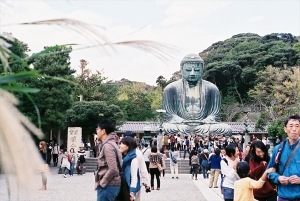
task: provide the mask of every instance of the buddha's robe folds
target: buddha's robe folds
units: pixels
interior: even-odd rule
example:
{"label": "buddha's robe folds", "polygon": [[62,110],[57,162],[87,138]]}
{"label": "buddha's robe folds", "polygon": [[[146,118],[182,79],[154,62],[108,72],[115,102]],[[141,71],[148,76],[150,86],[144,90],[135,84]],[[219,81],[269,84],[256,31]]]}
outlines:
{"label": "buddha's robe folds", "polygon": [[231,135],[231,127],[224,123],[220,123],[220,94],[218,88],[213,84],[207,81],[203,80],[198,81],[197,86],[189,86],[187,81],[181,79],[168,85],[164,90],[163,97],[163,109],[166,110],[164,121],[163,125],[165,133],[171,134],[181,132],[187,134],[191,134],[191,133],[203,135],[213,134],[222,135]]}

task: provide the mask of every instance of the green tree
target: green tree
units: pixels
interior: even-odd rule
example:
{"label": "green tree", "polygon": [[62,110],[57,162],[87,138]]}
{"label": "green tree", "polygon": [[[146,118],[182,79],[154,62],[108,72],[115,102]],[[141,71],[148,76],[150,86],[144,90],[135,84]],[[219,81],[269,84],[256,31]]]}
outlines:
{"label": "green tree", "polygon": [[249,96],[256,102],[258,106],[262,107],[268,113],[267,117],[272,121],[276,120],[284,115],[289,111],[293,110],[297,105],[297,99],[299,95],[299,80],[293,71],[289,70],[283,70],[270,66],[268,66],[265,71],[258,72],[258,81],[257,85],[253,89],[249,91]]}
{"label": "green tree", "polygon": [[153,120],[156,116],[155,111],[154,113],[154,108],[151,107],[153,101],[152,97],[148,95],[149,91],[146,90],[147,86],[145,83],[132,83],[134,84],[125,85],[119,89],[118,103],[117,104],[121,109],[124,113],[128,121],[140,121]]}
{"label": "green tree", "polygon": [[104,77],[102,73],[98,71],[97,70],[95,74],[92,73],[90,69],[87,68],[88,63],[86,60],[82,59],[81,61],[80,59],[80,74],[76,77],[75,82],[79,83],[77,84],[79,85],[74,85],[74,100],[78,100],[78,98],[81,94],[83,96],[83,100],[88,101],[105,101],[109,103],[114,103],[116,99],[118,91],[118,87],[110,80],[109,81],[107,77]]}
{"label": "green tree", "polygon": [[97,121],[98,123],[101,118],[109,118],[115,121],[117,125],[121,124],[124,120],[124,115],[123,113],[118,106],[112,104],[110,105],[103,101],[84,101],[80,102],[76,102],[73,104],[71,108],[66,111],[67,126],[82,127],[84,137],[94,132],[96,127]]}
{"label": "green tree", "polygon": [[[66,128],[66,119],[65,114],[66,110],[70,108],[72,103],[71,94],[72,92],[70,84],[64,81],[57,79],[49,79],[48,76],[67,79],[71,79],[72,75],[75,71],[70,68],[70,59],[69,54],[72,49],[71,47],[55,46],[51,47],[52,51],[51,50],[52,54],[49,54],[36,58],[33,63],[34,69],[40,72],[44,76],[39,79],[31,79],[26,81],[24,85],[28,87],[37,88],[41,91],[32,95],[32,98],[36,104],[39,109],[42,122],[42,129],[45,133],[51,130],[58,130]],[[34,107],[30,101],[23,95],[20,108],[32,121],[32,122],[37,123],[37,116],[34,111]],[[49,47],[45,47],[46,50]]]}

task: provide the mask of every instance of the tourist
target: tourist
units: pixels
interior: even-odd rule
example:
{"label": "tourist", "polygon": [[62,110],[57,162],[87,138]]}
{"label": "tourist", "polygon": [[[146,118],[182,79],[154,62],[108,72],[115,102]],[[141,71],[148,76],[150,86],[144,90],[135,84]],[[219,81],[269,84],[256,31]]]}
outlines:
{"label": "tourist", "polygon": [[[140,188],[141,190],[142,185],[144,185],[146,190],[146,192],[148,192],[150,191],[150,187],[149,172],[147,169],[147,167],[144,159],[145,157],[146,154],[147,156],[148,163],[149,161],[148,155],[152,152],[148,149],[144,150],[144,156],[140,149],[139,150],[135,141],[134,147],[135,145],[136,149],[135,150],[136,154],[136,158],[138,163],[139,173],[139,179],[140,177],[142,182],[138,182],[140,183]],[[141,193],[139,189],[135,194],[135,201],[140,201],[141,199]],[[126,137],[130,137],[134,139],[134,136],[130,135],[129,135],[124,138],[125,139]],[[146,148],[148,148],[148,143],[147,146]],[[148,152],[149,154],[147,154]],[[133,198],[132,196],[131,198]]]}
{"label": "tourist", "polygon": [[141,150],[145,163],[148,173],[149,173],[149,164],[150,164],[149,160],[149,156],[151,152],[151,149],[149,148],[147,143],[146,142],[144,149]]}
{"label": "tourist", "polygon": [[[300,132],[300,116],[297,114],[289,116],[285,121],[284,124],[285,125],[284,130],[288,137],[288,139],[283,142],[275,147],[273,151],[272,156],[268,165],[268,167],[278,167],[277,172],[273,172],[268,175],[269,179],[277,186],[278,190],[278,201],[296,200],[300,200],[300,170],[299,166],[300,156],[300,146],[299,148],[300,142],[299,138]],[[279,149],[281,150],[279,154]]]}
{"label": "tourist", "polygon": [[43,161],[44,164],[41,166],[40,170],[42,178],[42,187],[38,190],[46,190],[47,188],[46,189],[47,181],[47,172],[49,169],[49,167],[46,161],[46,150],[47,146],[45,142],[46,141],[41,141],[39,144],[39,152]]}
{"label": "tourist", "polygon": [[164,150],[169,149],[168,144],[168,140],[169,138],[167,134],[164,134],[163,139],[162,138]]}
{"label": "tourist", "polygon": [[137,145],[135,140],[131,137],[125,137],[121,140],[119,148],[121,153],[122,153],[123,159],[123,163],[122,168],[124,175],[129,191],[130,196],[130,200],[135,200],[136,193],[140,190],[141,186],[141,183],[139,173],[139,168],[136,151]]}
{"label": "tourist", "polygon": [[254,180],[248,177],[249,171],[250,173],[250,168],[248,163],[244,161],[238,163],[236,167],[236,171],[238,175],[241,179],[235,182],[234,187],[234,201],[258,201],[254,198],[253,194],[253,190],[261,188],[264,184],[267,178],[267,174],[276,170],[274,168],[270,168],[264,171],[262,175],[258,180]]}
{"label": "tourist", "polygon": [[57,166],[58,161],[59,147],[57,143],[58,142],[55,142],[53,147],[52,152],[53,159],[54,167]]}
{"label": "tourist", "polygon": [[83,150],[83,145],[80,145],[79,148],[77,155],[77,162],[76,167],[77,173],[78,175],[82,175],[83,173],[83,165],[85,162],[85,156],[86,156],[84,148]]}
{"label": "tourist", "polygon": [[200,154],[201,156],[202,161],[201,163],[203,178],[205,178],[203,179],[208,178],[207,168],[208,164],[208,160],[209,156],[208,149],[204,149],[202,153]]}
{"label": "tourist", "polygon": [[52,156],[52,152],[51,154],[52,150],[52,146],[50,141],[48,145],[47,143],[47,164],[50,165]]}
{"label": "tourist", "polygon": [[238,180],[240,179],[235,170],[237,168],[235,168],[238,162],[240,161],[238,155],[239,155],[239,151],[238,147],[236,147],[235,143],[231,143],[225,148],[226,154],[226,155],[221,161],[221,171],[224,176],[223,182],[221,185],[221,190],[223,193],[223,197],[225,201],[233,201],[234,195],[234,183]]}
{"label": "tourist", "polygon": [[[174,176],[178,179],[178,155],[179,157],[178,152],[175,151],[175,148],[172,148],[170,154],[170,164],[171,176],[173,180]],[[176,164],[172,159],[173,156],[176,161]]]}
{"label": "tourist", "polygon": [[246,145],[245,150],[245,152],[243,152],[242,160],[248,162],[248,164],[251,156],[250,147],[252,145]]}
{"label": "tourist", "polygon": [[[250,171],[250,172],[249,176],[253,179],[258,181],[261,178],[265,171],[270,159],[267,148],[263,142],[256,140],[258,141],[254,141],[251,145],[251,157],[249,161]],[[277,195],[276,186],[272,185],[268,178],[266,179],[264,184],[262,188],[256,189],[253,190],[253,194],[255,198],[256,199],[260,201],[277,201]]]}
{"label": "tourist", "polygon": [[191,161],[192,175],[192,179],[198,180],[197,178],[198,172],[200,168],[200,164],[199,159],[197,155],[197,151],[194,151],[193,154],[192,158],[191,156]]}
{"label": "tourist", "polygon": [[70,176],[73,176],[74,172],[75,160],[75,151],[73,147],[72,149],[71,147],[70,152],[69,154],[71,158],[70,167]]}
{"label": "tourist", "polygon": [[184,153],[183,158],[184,160],[186,156],[186,152],[188,152],[190,157],[190,142],[187,135],[186,137],[185,135],[184,146]]}
{"label": "tourist", "polygon": [[151,190],[154,190],[154,176],[156,177],[157,183],[157,190],[160,190],[160,172],[158,168],[158,164],[160,164],[162,167],[162,159],[160,155],[156,152],[158,151],[156,146],[152,146],[151,150],[151,154],[149,156],[150,167],[149,165],[150,170],[151,180],[150,179],[151,185]]}
{"label": "tourist", "polygon": [[[163,169],[161,177],[162,176],[163,179],[165,176],[166,162],[164,161],[168,158],[167,157],[165,153],[163,147],[160,152],[161,158],[162,156],[162,167]],[[174,147],[175,149],[175,146]]]}
{"label": "tourist", "polygon": [[98,169],[95,175],[95,190],[97,190],[97,201],[104,201],[102,200],[110,201],[114,201],[120,191],[120,187],[121,181],[120,172],[118,164],[122,165],[122,155],[118,147],[115,142],[115,124],[112,120],[108,119],[103,119],[99,121],[97,128],[97,135],[99,143]]}
{"label": "tourist", "polygon": [[69,155],[67,151],[67,149],[64,149],[62,154],[61,157],[62,155],[61,163],[61,167],[63,171],[64,172],[63,177],[66,178],[68,173],[69,173],[70,169],[70,162],[68,160],[68,155]]}
{"label": "tourist", "polygon": [[214,152],[214,154],[209,157],[209,162],[211,163],[210,168],[210,175],[211,175],[209,183],[209,188],[218,188],[217,184],[219,175],[220,174],[220,170],[221,168],[220,163],[222,159],[220,155],[221,152],[220,149],[217,148]]}

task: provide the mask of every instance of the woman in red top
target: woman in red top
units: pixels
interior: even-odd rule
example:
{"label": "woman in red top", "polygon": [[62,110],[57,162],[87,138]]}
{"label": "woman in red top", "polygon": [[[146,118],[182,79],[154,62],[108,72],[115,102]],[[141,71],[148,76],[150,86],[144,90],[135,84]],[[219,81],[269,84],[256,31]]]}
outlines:
{"label": "woman in red top", "polygon": [[[270,156],[268,155],[268,151],[266,147],[263,142],[257,140],[252,142],[250,150],[251,150],[251,157],[249,161],[250,171],[250,177],[256,180],[259,180],[263,174],[266,169],[267,166],[270,159]],[[259,201],[277,201],[277,192],[275,188],[270,182],[267,178],[262,188],[258,189],[253,189],[253,193],[255,198]]]}

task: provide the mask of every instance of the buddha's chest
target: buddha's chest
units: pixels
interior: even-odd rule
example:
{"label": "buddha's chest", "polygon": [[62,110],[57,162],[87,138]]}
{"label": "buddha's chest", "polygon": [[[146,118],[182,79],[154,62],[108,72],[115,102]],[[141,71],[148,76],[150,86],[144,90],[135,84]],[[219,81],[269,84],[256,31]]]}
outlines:
{"label": "buddha's chest", "polygon": [[185,97],[185,107],[188,112],[192,112],[192,113],[196,112],[200,110],[201,103],[200,96],[199,87],[195,86],[197,87],[190,88],[186,90]]}

